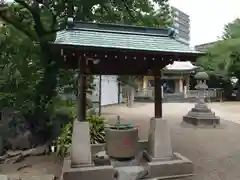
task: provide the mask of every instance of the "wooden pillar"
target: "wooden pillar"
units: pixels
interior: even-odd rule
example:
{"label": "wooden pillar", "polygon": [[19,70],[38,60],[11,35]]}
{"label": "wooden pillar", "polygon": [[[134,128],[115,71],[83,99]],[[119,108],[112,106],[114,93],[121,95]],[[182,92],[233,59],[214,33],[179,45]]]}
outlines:
{"label": "wooden pillar", "polygon": [[86,110],[87,105],[86,96],[87,87],[86,70],[86,59],[80,57],[79,60],[79,66],[78,83],[78,89],[77,106],[78,104],[77,111],[77,117],[78,121],[86,121]]}
{"label": "wooden pillar", "polygon": [[101,104],[102,98],[102,75],[99,75],[99,116],[101,116],[102,108]]}
{"label": "wooden pillar", "polygon": [[154,84],[154,89],[155,97],[154,101],[155,105],[154,103],[155,111],[155,118],[162,118],[162,90],[161,75],[157,76],[155,74],[154,79],[155,83]]}

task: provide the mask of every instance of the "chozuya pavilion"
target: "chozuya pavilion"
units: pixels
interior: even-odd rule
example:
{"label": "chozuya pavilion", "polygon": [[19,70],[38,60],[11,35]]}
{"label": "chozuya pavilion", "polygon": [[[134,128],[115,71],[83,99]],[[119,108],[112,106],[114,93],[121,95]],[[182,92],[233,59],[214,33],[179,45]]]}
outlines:
{"label": "chozuya pavilion", "polygon": [[[51,50],[53,57],[58,58],[61,62],[64,68],[78,69],[79,73],[78,99],[78,115],[77,119],[74,123],[72,141],[71,156],[64,161],[62,178],[65,180],[93,180],[97,179],[114,180],[119,168],[111,163],[103,165],[96,164],[93,160],[93,155],[103,149],[108,153],[108,147],[106,150],[104,144],[94,145],[90,144],[89,124],[86,120],[86,75],[124,75],[153,76],[155,93],[154,100],[154,111],[153,118],[149,119],[150,127],[148,140],[144,140],[138,141],[138,152],[143,151],[145,163],[143,168],[147,168],[147,172],[144,176],[145,179],[149,179],[163,177],[181,177],[193,174],[193,166],[190,160],[177,153],[172,152],[170,133],[170,129],[166,120],[162,118],[162,103],[161,86],[162,82],[161,75],[161,70],[167,65],[176,61],[195,61],[200,54],[175,39],[175,31],[172,29],[168,29],[141,27],[112,24],[106,24],[79,22],[70,21],[66,29],[58,32],[55,42],[52,43]],[[129,146],[115,147],[115,151],[124,152],[127,148],[131,148],[131,142]],[[139,163],[136,167],[143,167]]]}

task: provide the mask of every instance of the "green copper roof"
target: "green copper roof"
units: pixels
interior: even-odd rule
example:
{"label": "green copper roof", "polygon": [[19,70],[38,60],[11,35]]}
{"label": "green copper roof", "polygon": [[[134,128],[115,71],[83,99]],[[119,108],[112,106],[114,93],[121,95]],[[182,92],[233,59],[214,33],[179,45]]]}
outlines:
{"label": "green copper roof", "polygon": [[121,25],[106,24],[88,23],[84,23],[80,22],[75,24],[72,28],[70,28],[58,32],[55,44],[71,45],[89,47],[114,48],[126,49],[131,50],[153,51],[158,52],[166,52],[189,53],[200,53],[196,51],[188,47],[188,46],[174,38],[171,29],[166,29],[141,27]]}

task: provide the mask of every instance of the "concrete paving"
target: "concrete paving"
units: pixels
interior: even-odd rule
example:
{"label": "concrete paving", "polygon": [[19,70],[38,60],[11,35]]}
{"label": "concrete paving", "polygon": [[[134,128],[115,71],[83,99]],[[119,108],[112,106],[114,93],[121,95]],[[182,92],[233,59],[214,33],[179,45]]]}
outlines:
{"label": "concrete paving", "polygon": [[[240,113],[237,112],[240,110],[240,103],[211,103],[209,105],[216,114],[222,118],[220,127],[216,128],[196,128],[191,126],[187,127],[181,126],[182,118],[194,105],[190,103],[165,103],[163,106],[163,117],[170,123],[172,134],[171,133],[172,139],[173,150],[182,154],[192,160],[195,166],[195,170],[196,176],[191,179],[194,180],[240,180],[240,144],[239,140],[240,134]],[[134,107],[128,108],[124,105],[111,106],[103,108],[103,116],[107,118],[110,123],[114,123],[117,115],[120,115],[121,119],[126,122],[131,121],[140,128],[139,133],[140,139],[147,139],[150,118],[153,117],[154,111],[154,103],[136,103]]]}
{"label": "concrete paving", "polygon": [[209,105],[216,114],[217,116],[221,117],[222,120],[226,120],[230,122],[240,124],[240,102],[227,102],[225,103],[210,103]]}

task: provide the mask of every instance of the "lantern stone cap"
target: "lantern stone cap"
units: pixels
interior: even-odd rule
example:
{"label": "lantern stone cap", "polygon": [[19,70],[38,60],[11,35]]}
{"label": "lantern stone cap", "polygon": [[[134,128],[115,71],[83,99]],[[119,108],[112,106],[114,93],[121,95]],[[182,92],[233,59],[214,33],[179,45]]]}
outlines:
{"label": "lantern stone cap", "polygon": [[197,72],[194,77],[196,80],[208,80],[209,79],[209,75],[204,71],[200,71],[202,72]]}

